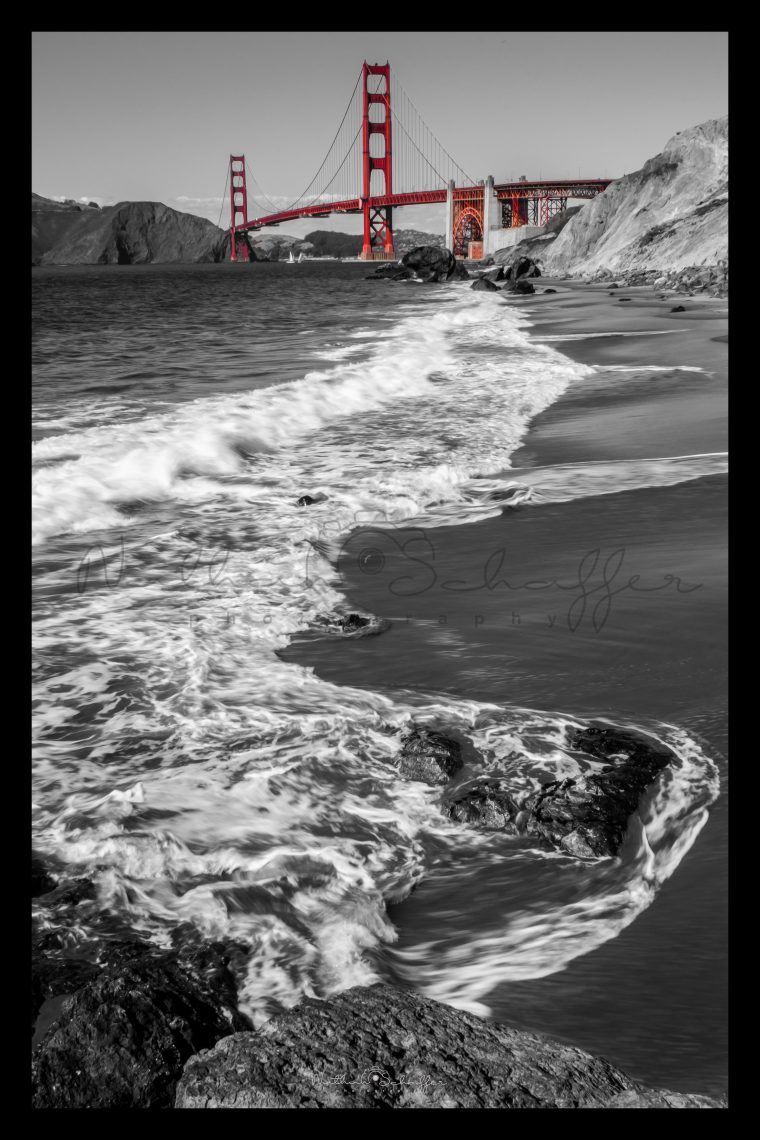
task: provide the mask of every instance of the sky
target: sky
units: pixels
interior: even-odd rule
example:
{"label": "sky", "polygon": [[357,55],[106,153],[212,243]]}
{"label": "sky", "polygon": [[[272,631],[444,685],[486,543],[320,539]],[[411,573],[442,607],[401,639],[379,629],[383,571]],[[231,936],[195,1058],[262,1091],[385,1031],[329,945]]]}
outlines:
{"label": "sky", "polygon": [[[641,168],[676,132],[728,113],[728,33],[716,32],[331,32],[36,32],[32,44],[32,190],[46,197],[92,200],[104,205],[126,200],[152,200],[218,221],[230,153],[243,153],[268,197],[292,201],[305,188],[328,148],[348,102],[363,60],[387,62],[435,135],[462,167],[478,179],[494,174],[496,180],[617,177]],[[396,211],[394,226],[444,232],[444,206],[426,206]],[[300,237],[315,227],[359,232],[361,218],[348,216],[288,223],[286,231]]]}

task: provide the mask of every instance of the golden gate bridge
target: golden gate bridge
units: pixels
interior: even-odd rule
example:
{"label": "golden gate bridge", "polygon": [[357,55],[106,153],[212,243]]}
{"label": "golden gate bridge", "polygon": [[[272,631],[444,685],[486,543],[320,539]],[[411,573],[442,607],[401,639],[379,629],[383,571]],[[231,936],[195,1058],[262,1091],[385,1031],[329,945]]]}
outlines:
{"label": "golden gate bridge", "polygon": [[494,233],[527,225],[542,226],[555,214],[566,209],[569,198],[589,199],[606,189],[610,179],[581,179],[495,183],[491,176],[478,182],[464,171],[433,134],[389,66],[364,62],[342,119],[322,163],[304,191],[283,209],[264,193],[243,155],[230,155],[228,170],[230,214],[229,241],[231,261],[249,261],[252,255],[246,234],[301,218],[324,218],[334,214],[363,215],[362,260],[394,260],[393,211],[404,206],[446,203],[446,245],[457,257],[485,257]]}

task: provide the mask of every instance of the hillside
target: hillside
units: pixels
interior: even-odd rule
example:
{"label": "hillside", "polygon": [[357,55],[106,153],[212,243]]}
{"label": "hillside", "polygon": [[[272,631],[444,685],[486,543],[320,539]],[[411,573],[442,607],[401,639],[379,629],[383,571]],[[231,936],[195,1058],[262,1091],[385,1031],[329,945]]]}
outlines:
{"label": "hillside", "polygon": [[728,118],[724,116],[679,133],[668,141],[662,153],[647,161],[641,170],[623,177],[582,208],[557,235],[543,234],[495,255],[497,262],[510,258],[519,250],[538,260],[544,274],[558,276],[629,275],[633,273],[674,273],[689,267],[713,267],[727,258],[728,172]]}
{"label": "hillside", "polygon": [[32,193],[32,264],[38,264],[42,256],[63,238],[68,231],[80,218],[83,213],[90,215],[94,212],[99,212],[99,207],[94,202],[86,205],[70,200],[60,202]]}
{"label": "hillside", "polygon": [[[137,264],[183,262],[208,262],[218,260],[224,233],[206,219],[174,210],[161,203],[149,202],[123,202],[109,207],[79,211],[61,235],[39,258],[38,264]],[[46,206],[38,213],[50,232],[50,209]]]}

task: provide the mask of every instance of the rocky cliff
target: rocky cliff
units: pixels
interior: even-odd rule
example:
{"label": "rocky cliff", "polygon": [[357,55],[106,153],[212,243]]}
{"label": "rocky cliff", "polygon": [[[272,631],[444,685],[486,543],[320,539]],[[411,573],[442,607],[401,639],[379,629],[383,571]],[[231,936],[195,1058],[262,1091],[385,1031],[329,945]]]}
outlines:
{"label": "rocky cliff", "polygon": [[67,206],[33,195],[32,208],[32,264],[144,264],[160,262],[211,262],[220,258],[224,233],[207,219],[174,210],[161,203],[149,202],[124,202],[106,208]]}
{"label": "rocky cliff", "polygon": [[85,214],[91,215],[100,211],[96,203],[86,205],[70,200],[60,202],[32,193],[32,264],[39,264],[41,257],[62,239],[71,227]]}
{"label": "rocky cliff", "polygon": [[[662,153],[647,161],[641,170],[623,177],[578,211],[559,233],[539,235],[516,248],[539,261],[544,275],[592,276],[608,273],[619,275],[658,271],[664,273],[680,271],[688,267],[711,267],[727,259],[728,173],[728,116],[680,132],[666,144]],[[503,253],[514,255],[515,249]]]}

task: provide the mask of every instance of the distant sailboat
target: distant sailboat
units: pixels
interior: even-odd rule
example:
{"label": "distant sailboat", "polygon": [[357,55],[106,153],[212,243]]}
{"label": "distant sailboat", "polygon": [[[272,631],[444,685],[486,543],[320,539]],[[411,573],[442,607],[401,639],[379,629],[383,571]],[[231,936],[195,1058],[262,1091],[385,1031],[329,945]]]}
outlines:
{"label": "distant sailboat", "polygon": [[293,251],[291,250],[289,254],[288,264],[293,264],[295,263],[295,259],[293,255]]}
{"label": "distant sailboat", "polygon": [[299,254],[298,263],[304,262],[305,258],[305,257],[303,252],[302,250]]}

